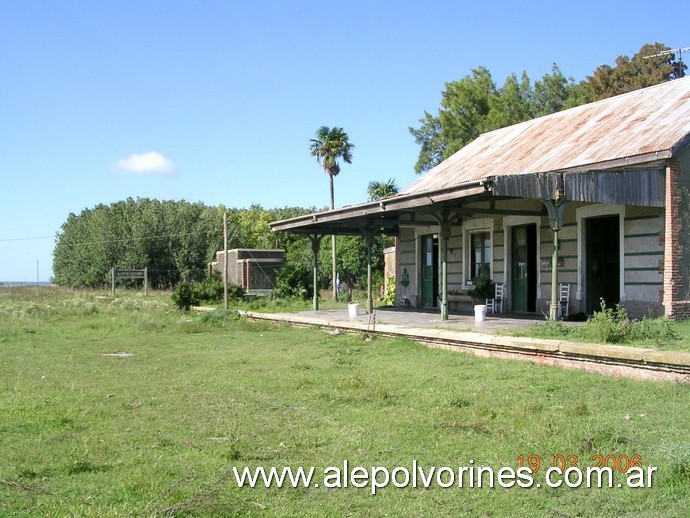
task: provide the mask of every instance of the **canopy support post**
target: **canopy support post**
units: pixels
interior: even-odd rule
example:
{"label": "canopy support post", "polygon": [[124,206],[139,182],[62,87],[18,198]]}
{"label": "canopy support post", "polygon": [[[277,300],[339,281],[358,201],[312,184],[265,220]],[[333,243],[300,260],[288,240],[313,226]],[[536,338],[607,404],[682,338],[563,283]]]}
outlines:
{"label": "canopy support post", "polygon": [[374,243],[375,232],[371,229],[362,229],[364,236],[367,249],[367,311],[370,315],[373,311],[373,297],[372,264],[372,250]]}
{"label": "canopy support post", "polygon": [[553,234],[552,266],[551,279],[551,298],[549,312],[549,320],[554,321],[558,320],[558,307],[559,303],[558,280],[558,259],[559,237],[558,233],[563,225],[563,214],[567,203],[562,186],[553,190],[553,199],[547,200],[541,200],[546,207],[549,215],[549,221]]}
{"label": "canopy support post", "polygon": [[440,227],[439,240],[441,263],[441,307],[440,309],[442,321],[448,320],[448,242],[450,238],[452,222],[458,217],[454,212],[452,215],[446,207],[441,212],[434,215]]}
{"label": "canopy support post", "polygon": [[311,242],[311,247],[313,255],[313,310],[318,312],[319,306],[318,274],[318,263],[321,240],[324,236],[316,234],[312,235],[310,233],[309,238]]}

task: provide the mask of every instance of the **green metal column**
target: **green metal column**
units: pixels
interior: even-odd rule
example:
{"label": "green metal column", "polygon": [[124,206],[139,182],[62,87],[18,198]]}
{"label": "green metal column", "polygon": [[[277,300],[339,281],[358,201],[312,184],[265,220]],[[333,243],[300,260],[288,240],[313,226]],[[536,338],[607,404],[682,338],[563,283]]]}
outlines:
{"label": "green metal column", "polygon": [[332,234],[332,286],[332,292],[333,300],[336,301],[338,300],[337,286],[336,277],[337,279],[336,254],[336,236]]}
{"label": "green metal column", "polygon": [[373,311],[373,303],[372,260],[373,234],[368,232],[366,236],[367,252],[367,311],[370,315]]}
{"label": "green metal column", "polygon": [[448,299],[447,295],[448,291],[448,285],[447,281],[448,277],[448,270],[447,266],[448,260],[448,247],[449,231],[446,227],[447,225],[443,224],[441,228],[440,243],[440,250],[442,271],[441,272],[442,278],[441,289],[442,287],[441,300],[441,320],[448,320]]}
{"label": "green metal column", "polygon": [[319,308],[319,304],[318,300],[319,296],[318,283],[318,259],[320,247],[320,242],[323,236],[316,235],[309,235],[312,250],[313,254],[313,310],[317,312]]}
{"label": "green metal column", "polygon": [[558,231],[561,229],[552,227],[553,235],[552,269],[551,284],[551,300],[549,318],[552,322],[558,319],[558,246]]}
{"label": "green metal column", "polygon": [[553,232],[552,269],[551,282],[551,299],[550,304],[549,319],[555,322],[558,318],[558,299],[559,295],[558,290],[558,245],[559,247],[558,233],[563,224],[563,213],[567,204],[562,186],[563,182],[562,177],[559,183],[553,192],[553,199],[549,200],[541,200],[548,210],[550,225]]}
{"label": "green metal column", "polygon": [[451,232],[451,224],[457,215],[451,213],[446,207],[441,212],[433,215],[439,224],[440,230],[439,237],[439,241],[441,264],[441,320],[448,320],[448,242]]}
{"label": "green metal column", "polygon": [[367,249],[367,311],[370,315],[373,311],[373,291],[372,268],[372,250],[374,243],[375,231],[370,228],[361,228],[362,232],[364,236]]}

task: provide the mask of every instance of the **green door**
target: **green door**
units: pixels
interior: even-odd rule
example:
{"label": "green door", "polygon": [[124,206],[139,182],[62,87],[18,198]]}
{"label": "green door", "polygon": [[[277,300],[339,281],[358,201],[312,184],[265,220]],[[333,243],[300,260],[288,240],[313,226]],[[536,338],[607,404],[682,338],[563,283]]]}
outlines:
{"label": "green door", "polygon": [[423,307],[436,307],[437,303],[438,291],[438,239],[433,235],[422,236],[422,253],[421,262],[422,268],[421,301]]}
{"label": "green door", "polygon": [[536,225],[512,226],[512,251],[511,286],[512,294],[511,299],[513,312],[535,312],[536,301]]}

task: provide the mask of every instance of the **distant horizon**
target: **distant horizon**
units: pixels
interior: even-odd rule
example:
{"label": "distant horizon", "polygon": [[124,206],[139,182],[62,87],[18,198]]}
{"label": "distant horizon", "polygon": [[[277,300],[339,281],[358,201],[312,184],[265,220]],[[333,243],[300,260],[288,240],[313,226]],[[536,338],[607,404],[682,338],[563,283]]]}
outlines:
{"label": "distant horizon", "polygon": [[14,287],[30,285],[39,286],[56,286],[55,284],[49,281],[8,281],[0,280],[0,286],[5,287]]}

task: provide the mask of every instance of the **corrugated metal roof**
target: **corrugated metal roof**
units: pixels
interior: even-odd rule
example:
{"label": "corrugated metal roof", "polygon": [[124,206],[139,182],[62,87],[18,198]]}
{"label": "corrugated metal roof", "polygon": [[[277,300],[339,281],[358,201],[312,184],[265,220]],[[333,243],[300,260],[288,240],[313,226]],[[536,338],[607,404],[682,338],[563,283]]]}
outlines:
{"label": "corrugated metal roof", "polygon": [[690,76],[560,112],[483,134],[403,190],[403,194],[443,189],[494,176],[550,172],[578,169],[604,169],[613,161],[665,152],[667,156],[673,146],[690,133]]}

